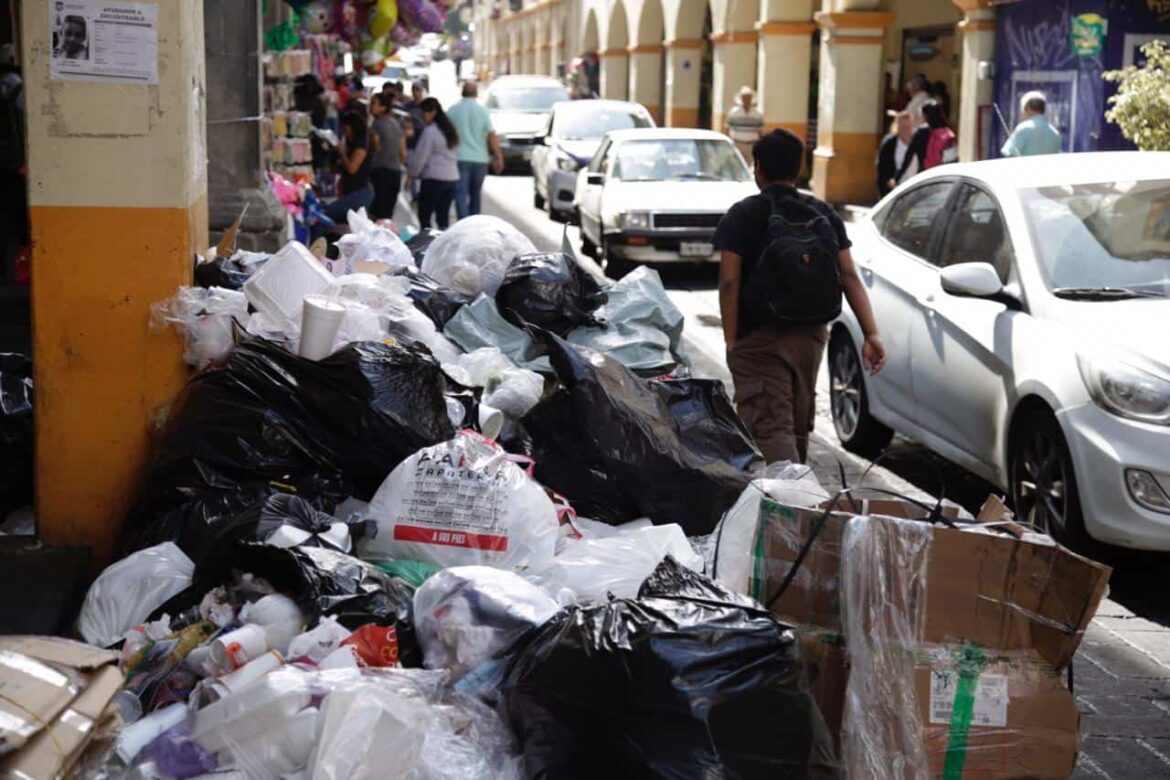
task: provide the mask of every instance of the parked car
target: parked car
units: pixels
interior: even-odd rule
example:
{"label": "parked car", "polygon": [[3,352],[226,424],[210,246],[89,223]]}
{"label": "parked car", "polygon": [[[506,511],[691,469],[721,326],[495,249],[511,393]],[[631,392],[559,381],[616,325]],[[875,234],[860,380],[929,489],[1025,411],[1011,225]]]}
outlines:
{"label": "parked car", "polygon": [[506,167],[513,169],[528,167],[537,137],[546,126],[553,106],[557,103],[569,99],[569,94],[561,82],[552,77],[514,75],[500,77],[491,82],[483,96],[483,104],[490,112],[493,128],[499,139]]}
{"label": "parked car", "polygon": [[1152,550],[1170,550],[1170,173],[1170,153],[1116,152],[1036,157],[941,166],[911,180],[883,199],[853,231],[855,260],[869,292],[889,355],[885,369],[877,376],[864,375],[858,357],[862,333],[849,313],[833,326],[829,348],[832,409],[838,436],[846,447],[870,455],[885,447],[895,429],[1010,492],[1018,518],[1074,546],[1090,537],[1106,543]]}
{"label": "parked car", "polygon": [[574,202],[577,172],[592,159],[607,132],[623,129],[656,127],[653,118],[643,106],[635,102],[604,100],[579,100],[556,103],[545,127],[537,137],[532,156],[535,208],[546,208],[554,219],[565,219],[575,215]]}
{"label": "parked car", "polygon": [[590,164],[578,174],[575,199],[580,219],[583,250],[605,260],[609,274],[617,278],[639,263],[719,261],[712,245],[713,233],[723,215],[735,202],[758,191],[752,175],[738,151],[724,134],[706,130],[654,128],[613,131],[606,136]]}

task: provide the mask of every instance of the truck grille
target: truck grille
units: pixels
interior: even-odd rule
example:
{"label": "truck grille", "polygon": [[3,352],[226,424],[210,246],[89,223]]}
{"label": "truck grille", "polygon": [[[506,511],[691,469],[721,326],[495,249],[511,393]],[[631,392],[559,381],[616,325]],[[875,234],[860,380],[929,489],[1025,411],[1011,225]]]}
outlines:
{"label": "truck grille", "polygon": [[705,214],[695,213],[655,213],[652,218],[654,228],[716,228],[724,214],[718,213],[709,213]]}

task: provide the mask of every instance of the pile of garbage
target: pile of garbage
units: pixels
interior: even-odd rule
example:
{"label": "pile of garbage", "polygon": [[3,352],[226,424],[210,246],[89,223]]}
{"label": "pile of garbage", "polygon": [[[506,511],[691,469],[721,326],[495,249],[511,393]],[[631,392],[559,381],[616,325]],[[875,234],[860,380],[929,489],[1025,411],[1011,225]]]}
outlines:
{"label": "pile of garbage", "polygon": [[403,242],[392,231],[358,216],[334,270],[297,243],[268,258],[238,254],[202,263],[197,278],[214,284],[184,289],[157,307],[157,323],[181,329],[195,374],[171,406],[122,538],[123,555],[93,581],[76,624],[79,641],[22,637],[0,642],[0,776],[160,779],[243,778],[796,777],[982,776],[996,760],[1005,777],[1050,777],[1071,769],[1079,742],[1075,705],[1059,681],[1105,589],[1109,571],[992,512],[974,519],[949,506],[828,496],[808,468],[764,462],[719,383],[691,378],[679,358],[682,320],[653,271],[640,270],[606,287],[589,275],[570,252],[538,254],[510,225],[483,216]]}

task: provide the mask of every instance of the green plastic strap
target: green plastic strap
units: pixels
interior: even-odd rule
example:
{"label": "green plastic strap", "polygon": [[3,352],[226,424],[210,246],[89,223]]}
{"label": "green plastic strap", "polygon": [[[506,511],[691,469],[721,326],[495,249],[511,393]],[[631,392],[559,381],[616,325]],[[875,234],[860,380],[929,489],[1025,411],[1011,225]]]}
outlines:
{"label": "green plastic strap", "polygon": [[954,700],[942,780],[961,780],[965,762],[979,676],[988,661],[982,648],[973,646],[965,646],[956,651],[955,656],[959,673],[959,677]]}
{"label": "green plastic strap", "polygon": [[766,519],[763,512],[763,502],[767,499],[762,499],[757,514],[757,519],[752,549],[752,567],[750,589],[753,598],[761,603],[766,599],[767,578],[767,569],[765,549],[766,525]]}

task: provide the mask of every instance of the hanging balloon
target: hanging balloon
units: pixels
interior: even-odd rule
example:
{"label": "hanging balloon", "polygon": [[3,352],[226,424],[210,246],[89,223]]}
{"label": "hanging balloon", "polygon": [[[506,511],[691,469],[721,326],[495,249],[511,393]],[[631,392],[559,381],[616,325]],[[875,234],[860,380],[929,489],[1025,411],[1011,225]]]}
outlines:
{"label": "hanging balloon", "polygon": [[421,36],[421,32],[416,28],[407,25],[400,19],[398,23],[393,27],[390,33],[390,39],[396,44],[400,46],[407,47],[415,45]]}
{"label": "hanging balloon", "polygon": [[370,11],[368,25],[371,36],[377,39],[386,36],[394,26],[398,18],[398,0],[378,0]]}
{"label": "hanging balloon", "polygon": [[417,27],[416,20],[424,4],[425,0],[398,0],[397,4],[398,16],[398,23],[406,25],[410,27]]}
{"label": "hanging balloon", "polygon": [[415,21],[418,28],[425,33],[437,33],[443,30],[445,19],[445,11],[441,10],[433,4],[429,2],[424,2]]}
{"label": "hanging balloon", "polygon": [[305,4],[300,11],[302,29],[306,32],[312,34],[321,34],[329,32],[332,26],[332,14],[326,3],[316,0]]}
{"label": "hanging balloon", "polygon": [[349,42],[356,42],[361,32],[358,9],[353,0],[341,0],[334,5],[334,31]]}
{"label": "hanging balloon", "polygon": [[363,67],[370,72],[380,72],[383,61],[393,52],[393,46],[387,37],[364,39],[361,45],[360,56]]}

